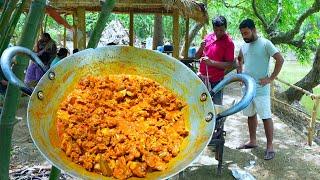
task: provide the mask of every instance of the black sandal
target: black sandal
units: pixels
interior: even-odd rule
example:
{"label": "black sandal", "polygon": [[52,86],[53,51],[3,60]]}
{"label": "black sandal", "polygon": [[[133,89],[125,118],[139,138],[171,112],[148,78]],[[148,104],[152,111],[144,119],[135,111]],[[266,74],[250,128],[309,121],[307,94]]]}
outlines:
{"label": "black sandal", "polygon": [[255,145],[248,144],[244,144],[240,146],[235,149],[251,149],[256,148],[259,146]]}
{"label": "black sandal", "polygon": [[270,160],[274,158],[275,156],[275,152],[272,150],[266,150],[265,153],[264,160]]}

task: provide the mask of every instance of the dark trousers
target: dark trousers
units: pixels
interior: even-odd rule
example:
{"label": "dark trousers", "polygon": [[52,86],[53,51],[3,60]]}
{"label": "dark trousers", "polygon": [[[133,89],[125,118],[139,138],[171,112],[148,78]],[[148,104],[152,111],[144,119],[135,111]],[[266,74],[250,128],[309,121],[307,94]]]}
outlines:
{"label": "dark trousers", "polygon": [[[212,98],[214,104],[221,105],[222,105],[223,95],[223,91],[221,90],[216,93],[214,94],[211,94]],[[220,81],[219,81],[217,82],[215,82],[211,83],[212,90],[219,82],[220,84]]]}

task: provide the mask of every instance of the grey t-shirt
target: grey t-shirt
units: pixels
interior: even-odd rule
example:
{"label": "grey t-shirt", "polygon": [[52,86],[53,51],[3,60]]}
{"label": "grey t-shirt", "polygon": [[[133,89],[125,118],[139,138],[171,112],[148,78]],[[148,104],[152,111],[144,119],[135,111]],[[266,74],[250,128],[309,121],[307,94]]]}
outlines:
{"label": "grey t-shirt", "polygon": [[270,93],[270,84],[263,86],[259,85],[259,80],[268,76],[269,70],[269,65],[270,57],[272,57],[275,53],[279,52],[277,48],[273,45],[271,41],[262,37],[257,37],[259,38],[255,41],[250,43],[246,43],[241,47],[241,51],[243,56],[244,62],[244,69],[243,73],[247,74],[254,78],[256,82],[257,87],[256,96],[260,96],[269,95]]}

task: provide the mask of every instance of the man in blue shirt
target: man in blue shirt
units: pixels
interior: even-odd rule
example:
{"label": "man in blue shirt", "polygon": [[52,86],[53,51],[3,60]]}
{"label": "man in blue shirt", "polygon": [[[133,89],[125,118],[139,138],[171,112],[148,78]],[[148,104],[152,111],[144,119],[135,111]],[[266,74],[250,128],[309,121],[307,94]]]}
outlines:
{"label": "man in blue shirt", "polygon": [[[249,141],[238,148],[239,149],[246,149],[253,148],[257,147],[256,137],[257,121],[257,114],[263,120],[265,132],[267,140],[267,147],[265,153],[264,159],[267,160],[273,159],[275,155],[273,148],[273,122],[271,116],[270,83],[276,78],[280,71],[282,67],[284,61],[282,56],[275,46],[273,45],[271,41],[257,35],[254,22],[250,19],[245,19],[247,20],[242,21],[239,27],[240,31],[245,42],[246,42],[241,48],[238,59],[240,63],[239,67],[239,71],[249,75],[255,79],[257,87],[256,91],[256,95],[251,104],[247,108],[243,110],[244,115],[248,116],[248,123],[250,139]],[[274,69],[271,75],[269,75],[269,62],[271,56],[276,61]]]}
{"label": "man in blue shirt", "polygon": [[61,59],[65,58],[68,54],[68,50],[65,48],[60,48],[59,53],[58,51],[57,55],[53,61],[51,62],[50,67],[54,66],[54,65],[60,61]]}

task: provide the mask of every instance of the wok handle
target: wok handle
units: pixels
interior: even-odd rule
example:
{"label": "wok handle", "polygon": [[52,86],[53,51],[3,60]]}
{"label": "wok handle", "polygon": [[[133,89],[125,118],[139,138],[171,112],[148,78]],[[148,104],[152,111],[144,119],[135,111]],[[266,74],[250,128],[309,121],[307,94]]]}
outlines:
{"label": "wok handle", "polygon": [[236,113],[242,110],[247,107],[255,96],[256,92],[256,84],[253,78],[248,75],[244,74],[236,74],[228,76],[224,79],[218,84],[213,88],[211,92],[214,94],[216,93],[224,87],[229,84],[233,82],[239,81],[244,83],[245,87],[245,92],[242,98],[238,103],[226,110],[222,112],[217,114],[216,119],[216,120],[220,120],[220,119]]}
{"label": "wok handle", "polygon": [[25,54],[29,56],[33,62],[37,64],[41,69],[42,71],[46,72],[47,68],[46,67],[38,57],[36,53],[27,48],[19,46],[13,46],[15,47],[10,47],[6,49],[3,53],[1,57],[1,67],[4,74],[8,81],[12,84],[18,87],[22,91],[31,96],[33,89],[29,87],[15,75],[11,68],[13,61],[14,56],[15,56],[21,53],[21,54]]}

